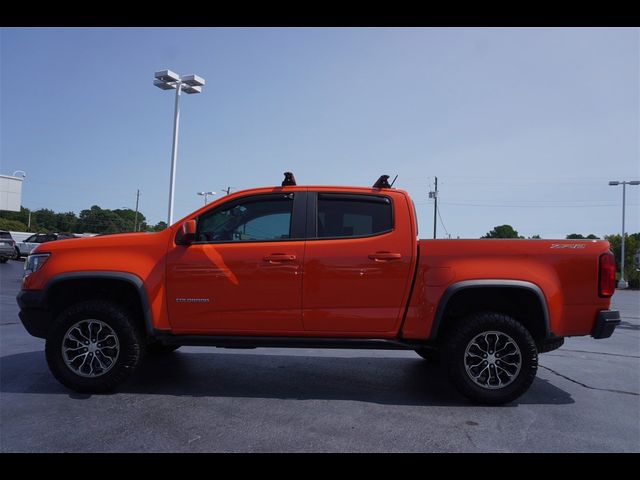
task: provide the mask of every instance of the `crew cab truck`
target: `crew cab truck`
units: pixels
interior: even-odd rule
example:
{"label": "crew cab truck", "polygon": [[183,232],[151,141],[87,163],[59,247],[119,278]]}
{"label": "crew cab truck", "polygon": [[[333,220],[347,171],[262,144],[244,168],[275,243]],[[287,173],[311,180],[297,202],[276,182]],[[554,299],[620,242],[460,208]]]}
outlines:
{"label": "crew cab truck", "polygon": [[606,240],[418,240],[415,208],[407,192],[390,187],[384,175],[371,187],[298,186],[290,173],[281,186],[239,191],[208,204],[158,233],[134,233],[60,241],[39,245],[25,262],[25,274],[18,300],[21,321],[31,335],[46,339],[46,358],[53,375],[64,385],[79,392],[102,392],[114,389],[133,373],[146,353],[168,353],[183,345],[241,348],[268,347],[394,349],[412,350],[429,361],[439,361],[458,390],[474,402],[494,405],[512,401],[527,391],[537,372],[538,354],[561,347],[565,337],[589,335],[597,339],[608,338],[620,321],[619,313],[608,309],[615,286],[615,262]]}

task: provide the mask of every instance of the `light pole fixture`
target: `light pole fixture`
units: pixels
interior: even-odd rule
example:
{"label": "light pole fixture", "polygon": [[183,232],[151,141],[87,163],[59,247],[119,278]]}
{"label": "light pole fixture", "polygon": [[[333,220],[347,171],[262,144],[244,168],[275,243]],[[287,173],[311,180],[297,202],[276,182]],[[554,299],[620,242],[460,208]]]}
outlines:
{"label": "light pole fixture", "polygon": [[204,196],[204,203],[206,206],[208,199],[208,195],[214,195],[217,193],[213,191],[209,191],[207,192],[197,192],[198,195]]}
{"label": "light pole fixture", "polygon": [[625,250],[625,212],[626,190],[626,185],[640,185],[640,181],[609,181],[609,186],[614,186],[623,185],[622,217],[622,225],[621,248],[621,267],[620,278],[618,284],[618,289],[624,289],[628,288],[628,284],[624,278]]}
{"label": "light pole fixture", "polygon": [[179,123],[179,107],[180,93],[183,91],[188,94],[201,93],[203,87],[205,83],[205,79],[197,75],[190,75],[182,76],[170,70],[164,70],[155,72],[153,85],[163,90],[168,90],[175,89],[174,124],[170,183],[168,217],[168,227],[173,223],[173,214],[175,183],[177,152]]}

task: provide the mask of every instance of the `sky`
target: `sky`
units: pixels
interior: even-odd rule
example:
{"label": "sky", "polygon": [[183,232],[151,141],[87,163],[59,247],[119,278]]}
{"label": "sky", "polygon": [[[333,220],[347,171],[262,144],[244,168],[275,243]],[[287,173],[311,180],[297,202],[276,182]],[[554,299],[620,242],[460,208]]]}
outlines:
{"label": "sky", "polygon": [[[174,220],[203,205],[197,191],[247,188],[280,184],[283,171],[293,171],[299,184],[370,185],[382,174],[399,175],[394,186],[408,190],[417,206],[421,238],[433,235],[433,201],[427,197],[437,175],[439,192],[438,238],[478,238],[497,225],[511,224],[521,235],[563,239],[569,233],[604,235],[621,231],[622,187],[608,187],[608,180],[640,180],[640,30],[636,28],[1,28],[0,33],[0,175],[24,170],[23,206],[79,212],[96,204],[104,208],[135,208],[136,190],[140,189],[140,210],[151,224],[167,218],[174,99],[173,92],[153,88],[153,72],[168,68],[182,75],[197,74],[207,79],[202,95],[182,95]],[[640,186],[627,187],[627,232],[640,232]]]}

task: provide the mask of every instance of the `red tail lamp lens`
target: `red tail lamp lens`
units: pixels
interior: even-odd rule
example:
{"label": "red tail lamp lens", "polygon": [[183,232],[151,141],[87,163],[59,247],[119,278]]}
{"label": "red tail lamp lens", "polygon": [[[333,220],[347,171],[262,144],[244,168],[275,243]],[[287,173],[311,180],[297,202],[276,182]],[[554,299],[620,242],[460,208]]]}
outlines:
{"label": "red tail lamp lens", "polygon": [[614,256],[612,252],[608,252],[601,255],[599,261],[599,295],[602,297],[611,297],[615,291],[615,279],[616,265]]}

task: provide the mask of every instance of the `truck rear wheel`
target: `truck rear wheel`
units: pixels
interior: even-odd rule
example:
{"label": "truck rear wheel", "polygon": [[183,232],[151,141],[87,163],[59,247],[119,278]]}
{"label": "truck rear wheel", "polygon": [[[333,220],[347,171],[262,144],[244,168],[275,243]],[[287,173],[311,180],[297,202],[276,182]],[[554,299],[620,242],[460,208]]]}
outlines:
{"label": "truck rear wheel", "polygon": [[527,391],[534,379],[537,371],[538,357],[535,341],[524,326],[509,316],[497,313],[479,313],[465,318],[455,324],[448,333],[444,346],[445,366],[454,386],[465,396],[475,402],[490,405],[499,405],[515,400]]}
{"label": "truck rear wheel", "polygon": [[66,309],[57,317],[52,325],[46,340],[45,351],[49,368],[58,381],[72,390],[87,393],[98,393],[110,391],[125,381],[137,368],[144,353],[144,345],[142,333],[137,328],[131,313],[117,304],[101,300],[91,300],[78,303]]}

